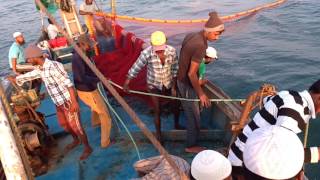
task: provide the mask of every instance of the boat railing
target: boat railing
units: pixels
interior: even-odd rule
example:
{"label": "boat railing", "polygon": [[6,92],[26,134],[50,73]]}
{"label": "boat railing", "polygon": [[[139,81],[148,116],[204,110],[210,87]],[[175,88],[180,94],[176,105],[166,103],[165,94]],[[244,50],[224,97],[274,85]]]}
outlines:
{"label": "boat railing", "polygon": [[34,179],[34,177],[25,148],[24,149],[24,144],[16,125],[16,119],[14,116],[13,112],[9,103],[8,98],[11,92],[12,88],[9,84],[4,89],[4,82],[7,82],[3,80],[0,83],[0,97],[1,95],[0,104],[0,137],[2,138],[2,142],[0,148],[0,153],[1,163],[5,173],[7,179],[15,179],[30,180]]}

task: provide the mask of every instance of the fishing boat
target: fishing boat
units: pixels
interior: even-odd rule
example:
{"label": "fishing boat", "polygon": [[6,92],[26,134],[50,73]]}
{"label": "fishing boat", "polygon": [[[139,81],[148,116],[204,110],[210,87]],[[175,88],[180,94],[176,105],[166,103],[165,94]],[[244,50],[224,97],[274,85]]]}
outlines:
{"label": "fishing boat", "polygon": [[[81,103],[81,119],[90,143],[94,150],[90,157],[83,161],[77,160],[83,148],[77,148],[67,154],[62,154],[61,150],[72,138],[58,126],[55,111],[54,105],[48,96],[40,103],[40,99],[32,90],[24,91],[4,79],[1,83],[0,91],[1,95],[0,108],[0,128],[5,130],[0,132],[5,141],[1,147],[1,159],[7,179],[108,179],[124,179],[137,178],[138,176],[133,167],[134,163],[143,158],[159,155],[159,151],[163,154],[162,147],[170,154],[181,157],[190,163],[194,155],[184,152],[186,136],[186,130],[173,130],[173,117],[169,112],[161,115],[163,130],[162,134],[164,142],[161,147],[160,143],[154,143],[155,138],[151,139],[145,129],[141,128],[141,123],[154,132],[153,116],[144,95],[132,96],[124,96],[126,107],[123,101],[119,101],[119,97],[126,95],[122,92],[120,84],[124,80],[110,78],[120,75],[107,72],[103,72],[104,77],[102,81],[106,87],[106,91],[100,83],[99,89],[112,115],[112,135],[116,143],[105,149],[100,147],[100,128],[91,126],[90,108]],[[204,87],[206,93],[210,99],[217,100],[211,107],[202,111],[201,116],[202,128],[199,141],[201,145],[223,152],[233,140],[232,125],[238,123],[243,113],[243,108],[238,101],[233,101],[223,90],[209,81]],[[73,5],[70,12],[60,12],[64,24],[71,39],[75,38],[78,34],[85,33],[80,25],[76,7]],[[128,47],[128,41],[123,41],[126,37],[132,46],[139,44],[139,48],[132,48],[132,52],[139,53],[144,46],[143,41],[138,39],[131,33],[126,32],[120,25],[115,25],[118,39],[114,39],[119,48]],[[54,59],[63,62],[67,70],[71,71],[70,64],[70,54],[73,49],[72,43],[62,47],[50,48],[50,53],[55,54]],[[105,62],[103,54],[96,56],[96,67],[100,70],[112,68],[113,62]],[[132,118],[132,112],[127,112],[128,106],[138,115],[138,119]],[[185,117],[181,109],[180,123],[184,124]],[[120,95],[116,94],[110,89],[111,83]],[[136,59],[132,57],[132,61],[126,63],[129,68]],[[142,77],[139,82],[146,81]],[[5,179],[4,174],[0,178]],[[106,77],[111,79],[107,82]]]}

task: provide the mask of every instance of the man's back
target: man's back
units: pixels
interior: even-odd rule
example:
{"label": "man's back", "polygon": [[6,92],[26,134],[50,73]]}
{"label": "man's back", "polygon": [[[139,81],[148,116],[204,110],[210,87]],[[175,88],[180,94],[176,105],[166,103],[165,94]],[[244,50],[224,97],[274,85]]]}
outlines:
{"label": "man's back", "polygon": [[228,157],[234,166],[242,166],[242,153],[247,139],[253,131],[259,128],[274,125],[279,125],[291,130],[296,133],[300,133],[304,129],[305,123],[307,123],[311,117],[315,118],[315,113],[314,104],[311,96],[308,91],[299,92],[293,91],[282,91],[277,94],[278,95],[266,97],[264,100],[265,103],[263,108],[258,112],[255,115],[252,121],[247,125],[243,128],[242,132],[238,135],[237,140],[233,144],[230,151]]}
{"label": "man's back", "polygon": [[188,78],[188,72],[190,65],[191,61],[195,61],[195,60],[200,64],[202,60],[205,56],[205,54],[207,47],[207,41],[203,35],[203,31],[200,31],[202,32],[188,34],[184,39],[180,53],[179,61],[178,80],[179,80],[187,84],[191,84]]}

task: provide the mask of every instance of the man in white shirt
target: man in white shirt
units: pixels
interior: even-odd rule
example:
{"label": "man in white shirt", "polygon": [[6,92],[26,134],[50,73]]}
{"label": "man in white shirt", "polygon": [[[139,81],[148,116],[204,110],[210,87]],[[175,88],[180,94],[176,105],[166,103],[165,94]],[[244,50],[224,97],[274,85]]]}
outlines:
{"label": "man in white shirt", "polygon": [[85,0],[85,2],[84,2],[80,5],[79,12],[80,15],[92,15],[99,10],[98,9],[98,8],[94,2],[93,4],[93,0]]}

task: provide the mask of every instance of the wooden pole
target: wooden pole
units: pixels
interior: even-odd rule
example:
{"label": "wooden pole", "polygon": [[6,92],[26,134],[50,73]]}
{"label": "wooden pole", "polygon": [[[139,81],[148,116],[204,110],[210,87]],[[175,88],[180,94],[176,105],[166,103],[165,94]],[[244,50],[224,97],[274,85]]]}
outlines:
{"label": "wooden pole", "polygon": [[111,0],[111,16],[112,14],[111,18],[112,32],[114,37],[116,37],[116,31],[115,33],[116,29],[115,30],[116,24],[115,20],[116,16],[116,4],[115,0]]}
{"label": "wooden pole", "polygon": [[168,153],[162,146],[152,133],[140,119],[138,116],[133,110],[119,94],[103,75],[95,66],[90,60],[82,51],[79,47],[68,35],[55,20],[43,5],[40,0],[35,0],[37,5],[39,6],[42,11],[46,13],[49,18],[57,27],[59,31],[63,33],[63,34],[68,40],[70,44],[72,44],[76,52],[80,55],[83,60],[89,67],[97,76],[108,90],[129,115],[136,124],[142,131],[144,134],[152,143],[160,153],[167,161],[174,170],[180,175],[181,179],[188,179],[185,173],[180,170],[176,164],[170,157]]}

